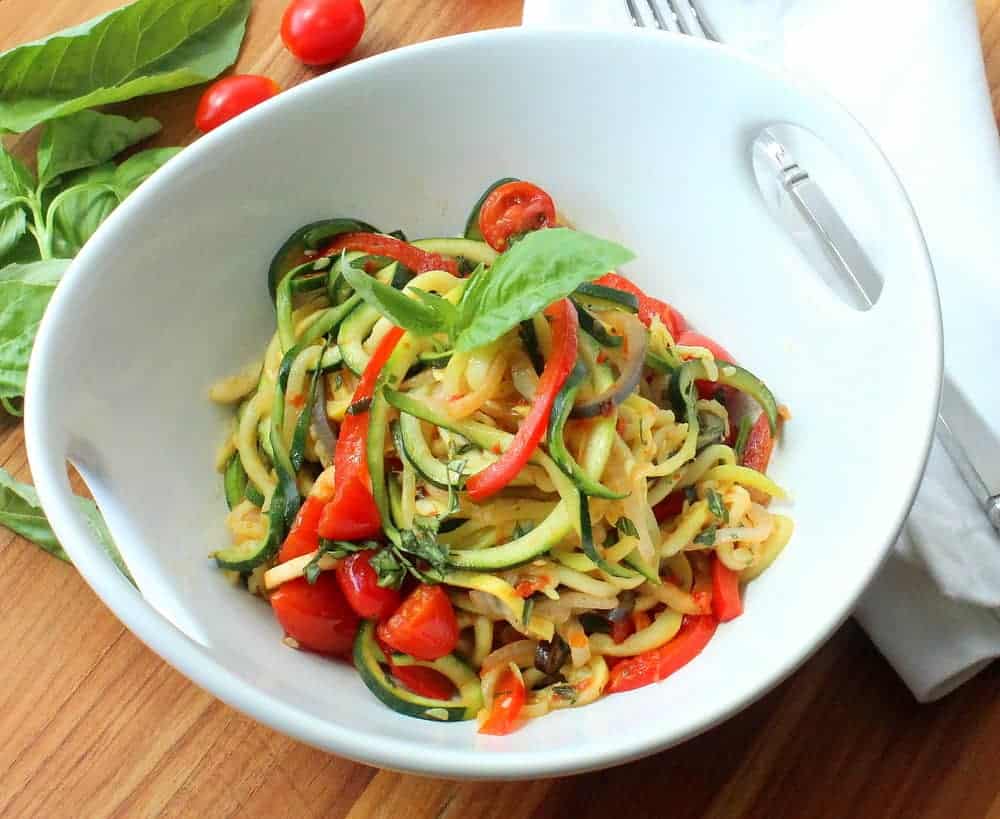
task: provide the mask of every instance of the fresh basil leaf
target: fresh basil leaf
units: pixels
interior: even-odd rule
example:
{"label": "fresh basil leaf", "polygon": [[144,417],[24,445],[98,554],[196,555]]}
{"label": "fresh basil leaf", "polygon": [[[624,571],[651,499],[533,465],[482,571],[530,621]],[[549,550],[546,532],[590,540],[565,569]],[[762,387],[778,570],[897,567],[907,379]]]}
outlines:
{"label": "fresh basil leaf", "polygon": [[15,480],[7,471],[0,468],[0,524],[60,559],[70,563],[69,557],[58,542],[42,510],[36,493],[33,487]]}
{"label": "fresh basil leaf", "polygon": [[12,205],[0,211],[0,260],[12,251],[21,239],[27,232],[27,220],[24,208],[18,205]]}
{"label": "fresh basil leaf", "polygon": [[709,489],[706,494],[706,499],[708,507],[713,516],[727,524],[729,516],[728,508],[724,504],[721,494],[713,489]]}
{"label": "fresh basil leaf", "polygon": [[619,517],[615,525],[616,529],[623,535],[638,538],[639,534],[638,530],[634,522],[630,518],[622,516],[624,517]]}
{"label": "fresh basil leaf", "polygon": [[693,543],[701,545],[715,546],[717,528],[713,525],[707,528],[694,537]]}
{"label": "fresh basil leaf", "polygon": [[29,357],[39,323],[53,292],[70,261],[62,259],[54,259],[26,264],[13,264],[0,269],[0,397],[11,398],[23,395]]}
{"label": "fresh basil leaf", "polygon": [[31,232],[25,232],[15,244],[4,254],[0,254],[0,270],[12,264],[26,264],[40,260],[40,250],[37,242]]}
{"label": "fresh basil leaf", "polygon": [[553,302],[570,294],[581,284],[592,280],[634,258],[634,254],[618,244],[567,228],[552,228],[529,233],[496,259],[491,267],[475,274],[460,303],[460,329],[455,340],[456,350],[467,351],[478,348],[498,338],[524,320],[537,314]]}
{"label": "fresh basil leaf", "polygon": [[12,198],[31,194],[35,187],[35,181],[32,173],[19,159],[11,154],[0,144],[0,208]]}
{"label": "fresh basil leaf", "polygon": [[746,446],[753,423],[748,415],[743,415],[740,420],[738,431],[733,447],[738,461],[742,462],[743,457]]}
{"label": "fresh basil leaf", "polygon": [[377,579],[377,585],[384,588],[393,588],[398,589],[406,575],[406,569],[398,558],[396,553],[391,547],[386,546],[370,558],[370,565],[376,571]]}
{"label": "fresh basil leaf", "polygon": [[155,118],[147,117],[134,121],[126,117],[85,110],[71,115],[58,118],[46,124],[37,155],[38,179],[39,187],[45,187],[58,177],[71,172],[99,165],[111,159],[125,149],[154,134],[161,130],[161,125]]}
{"label": "fresh basil leaf", "polygon": [[458,309],[446,299],[434,293],[414,287],[409,291],[419,300],[437,314],[441,323],[447,327],[450,335],[458,320]]}
{"label": "fresh basil leaf", "polygon": [[166,147],[149,149],[136,153],[120,164],[114,173],[114,185],[120,197],[123,198],[132,192],[153,173],[181,151],[181,147]]}
{"label": "fresh basil leaf", "polygon": [[[59,543],[42,509],[34,488],[13,478],[6,470],[0,468],[0,524],[65,562],[71,562],[68,555]],[[114,543],[104,520],[94,502],[85,498],[77,498],[78,503],[92,532],[114,563],[125,576],[133,580]]]}
{"label": "fresh basil leaf", "polygon": [[243,37],[251,0],[138,0],[128,5],[42,40],[19,46],[0,55],[0,130],[23,132],[40,122],[101,105],[184,87],[212,79],[235,61]]}
{"label": "fresh basil leaf", "polygon": [[449,329],[441,313],[434,308],[374,279],[373,277],[349,264],[343,263],[341,267],[344,278],[366,302],[374,307],[383,315],[395,324],[419,336],[425,336],[440,332],[445,332]]}
{"label": "fresh basil leaf", "polygon": [[69,258],[75,256],[100,225],[121,201],[113,188],[116,170],[114,163],[107,162],[100,165],[82,170],[68,176],[58,192],[59,201],[55,204],[51,245],[53,254],[58,257]]}

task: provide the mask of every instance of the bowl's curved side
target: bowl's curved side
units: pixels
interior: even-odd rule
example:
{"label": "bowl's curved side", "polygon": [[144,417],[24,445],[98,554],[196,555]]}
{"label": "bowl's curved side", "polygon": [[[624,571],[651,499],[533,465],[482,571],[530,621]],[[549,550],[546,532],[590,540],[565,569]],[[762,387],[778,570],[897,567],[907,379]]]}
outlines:
{"label": "bowl's curved side", "polygon": [[[647,33],[511,29],[462,35],[379,55],[304,84],[247,113],[186,149],[112,214],[76,259],[54,296],[38,334],[28,381],[26,441],[36,486],[54,529],[92,588],[132,631],[175,667],[234,707],[303,741],[370,764],[433,775],[482,778],[549,777],[617,764],[675,744],[724,719],[788,675],[843,620],[885,555],[909,508],[930,446],[941,367],[940,322],[933,276],[920,231],[901,185],[862,128],[834,103],[731,51],[689,39]],[[223,420],[199,395],[211,381],[258,355],[273,320],[259,270],[290,229],[335,210],[425,235],[458,229],[468,204],[491,179],[505,174],[539,179],[585,228],[623,241],[640,253],[628,272],[670,299],[768,379],[794,411],[775,472],[795,493],[799,532],[788,555],[749,590],[748,614],[723,629],[699,660],[668,683],[548,717],[503,740],[477,736],[472,726],[445,726],[401,719],[370,698],[349,668],[283,649],[268,611],[224,584],[201,557],[222,537],[222,500],[209,463]],[[772,121],[797,121],[830,138],[847,163],[869,176],[883,218],[885,291],[871,314],[853,314],[824,291],[760,204],[746,150],[753,133]],[[136,591],[102,554],[79,515],[65,475],[65,459],[76,462],[93,490],[143,592]],[[521,92],[508,98],[483,95],[501,73]],[[893,371],[892,362],[911,355],[926,363],[919,374]],[[168,504],[150,502],[151,488],[169,486]],[[635,86],[637,67],[663,84]],[[884,404],[889,395],[901,409],[891,418]],[[673,277],[653,272],[668,261]]]}

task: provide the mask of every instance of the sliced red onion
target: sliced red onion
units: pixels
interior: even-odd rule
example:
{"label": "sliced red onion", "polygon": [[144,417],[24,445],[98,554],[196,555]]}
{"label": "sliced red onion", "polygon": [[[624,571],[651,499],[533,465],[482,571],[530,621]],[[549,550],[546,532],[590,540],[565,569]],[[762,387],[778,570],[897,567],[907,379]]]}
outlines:
{"label": "sliced red onion", "polygon": [[636,317],[630,314],[620,314],[617,318],[621,323],[625,341],[624,348],[627,352],[621,365],[619,378],[600,394],[583,403],[575,405],[569,415],[574,418],[590,418],[605,414],[623,402],[636,388],[641,378],[649,341],[649,336],[647,330]]}
{"label": "sliced red onion", "polygon": [[315,441],[315,450],[321,464],[325,468],[332,464],[337,443],[337,439],[327,416],[323,389],[312,404],[311,428]]}

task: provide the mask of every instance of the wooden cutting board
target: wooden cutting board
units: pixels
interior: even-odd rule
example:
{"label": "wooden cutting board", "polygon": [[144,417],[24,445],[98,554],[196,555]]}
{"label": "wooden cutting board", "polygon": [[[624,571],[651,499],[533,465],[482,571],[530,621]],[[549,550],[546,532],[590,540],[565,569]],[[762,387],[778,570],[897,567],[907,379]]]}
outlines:
{"label": "wooden cutting board", "polygon": [[[1000,667],[998,663],[942,702],[919,707],[856,625],[850,621],[793,677],[733,720],[683,746],[611,771],[560,780],[511,784],[463,784],[378,771],[312,749],[254,723],[188,682],[142,645],[106,610],[73,569],[0,529],[0,626],[4,637],[0,660],[0,815],[46,818],[119,816],[304,817],[499,819],[540,816],[605,819],[609,816],[735,819],[739,817],[838,817],[1000,819]],[[518,23],[521,0],[367,0],[369,23],[358,57],[446,34]],[[119,5],[117,0],[0,0],[0,50],[47,34]],[[270,75],[287,87],[313,75],[284,52],[277,33],[284,0],[257,0],[238,70]],[[181,144],[197,136],[191,124],[199,89],[129,103],[127,112],[157,115],[166,125],[158,144]],[[1000,115],[1000,0],[978,0],[994,105]],[[21,479],[28,479],[21,426],[0,420],[0,463]]]}

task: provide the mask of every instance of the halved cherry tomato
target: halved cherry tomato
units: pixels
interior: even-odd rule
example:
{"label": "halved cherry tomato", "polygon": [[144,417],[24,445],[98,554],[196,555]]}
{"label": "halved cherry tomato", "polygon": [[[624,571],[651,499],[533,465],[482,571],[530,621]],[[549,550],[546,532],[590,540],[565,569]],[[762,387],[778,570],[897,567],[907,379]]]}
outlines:
{"label": "halved cherry tomato", "polygon": [[494,735],[505,735],[511,733],[516,727],[526,699],[526,692],[523,680],[511,669],[509,668],[502,672],[498,680],[491,709],[486,719],[479,727],[479,733]]}
{"label": "halved cherry tomato", "polygon": [[611,670],[607,692],[613,693],[631,690],[663,680],[695,658],[704,648],[715,633],[718,623],[712,615],[702,616],[685,616],[681,628],[674,638],[660,647],[621,661]]}
{"label": "halved cherry tomato", "polygon": [[346,601],[332,572],[322,572],[312,585],[304,578],[298,578],[284,583],[271,595],[270,600],[274,613],[287,635],[295,640],[301,648],[323,654],[344,655],[350,653],[358,626],[359,618]]}
{"label": "halved cherry tomato", "polygon": [[392,327],[380,341],[366,367],[353,396],[351,407],[341,426],[334,459],[335,487],[333,497],[324,507],[318,526],[319,536],[336,540],[360,540],[377,536],[381,531],[381,520],[373,496],[366,455],[369,414],[367,407],[373,396],[378,376],[404,332],[402,328]]}
{"label": "halved cherry tomato", "polygon": [[397,590],[378,586],[378,576],[370,561],[375,552],[371,550],[365,550],[349,556],[338,565],[335,571],[340,587],[349,605],[360,617],[381,621],[390,616],[398,607],[401,601],[401,596]]}
{"label": "halved cherry tomato", "polygon": [[739,616],[743,611],[738,574],[724,565],[717,556],[713,556],[712,567],[712,611],[719,622],[727,622]]}
{"label": "halved cherry tomato", "polygon": [[454,275],[458,275],[457,262],[453,259],[425,251],[399,239],[383,234],[355,232],[341,235],[321,251],[321,255],[328,256],[339,254],[343,250],[360,252],[394,259],[417,273],[427,272],[433,270],[444,270]]}
{"label": "halved cherry tomato", "polygon": [[502,489],[521,472],[538,445],[548,425],[551,408],[558,393],[577,363],[578,321],[576,309],[568,299],[561,299],[548,307],[544,313],[552,318],[552,350],[537,384],[535,396],[531,409],[520,425],[514,439],[497,461],[472,476],[467,483],[468,494],[475,502],[481,502]]}
{"label": "halved cherry tomato", "polygon": [[195,124],[200,131],[206,133],[252,107],[278,94],[281,88],[273,79],[258,75],[233,75],[221,79],[213,83],[203,94],[196,109]]}
{"label": "halved cherry tomato", "polygon": [[511,237],[554,225],[556,221],[555,207],[550,195],[534,184],[522,181],[512,181],[499,186],[489,193],[480,208],[479,227],[485,241],[494,249],[501,252],[507,249]]}
{"label": "halved cherry tomato", "polygon": [[316,66],[327,65],[340,61],[357,45],[361,38],[366,20],[364,8],[360,0],[292,0],[284,12],[281,24],[281,37],[288,50],[303,63]]}
{"label": "halved cherry tomato", "polygon": [[[675,339],[678,344],[686,346],[694,346],[705,347],[711,352],[715,359],[729,363],[737,363],[728,351],[709,337],[691,330],[686,330]],[[704,380],[696,380],[695,384],[702,399],[710,400],[716,396],[717,391],[721,389],[727,402],[731,399],[735,392],[732,387],[720,386],[713,382]]]}
{"label": "halved cherry tomato", "polygon": [[278,555],[278,562],[281,563],[317,550],[319,546],[318,526],[326,501],[319,497],[310,495],[303,503],[284,542]]}
{"label": "halved cherry tomato", "polygon": [[632,294],[639,300],[638,317],[648,328],[654,316],[658,316],[675,340],[686,328],[686,322],[682,314],[670,305],[662,300],[649,296],[630,280],[625,277],[615,273],[608,273],[595,280],[595,283]]}
{"label": "halved cherry tomato", "polygon": [[420,584],[404,601],[390,618],[378,626],[377,633],[380,640],[395,650],[422,660],[432,661],[452,653],[458,641],[459,630],[453,606],[447,594],[441,586]]}

